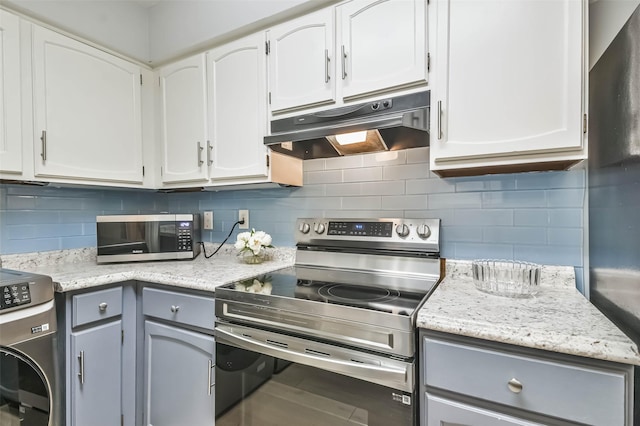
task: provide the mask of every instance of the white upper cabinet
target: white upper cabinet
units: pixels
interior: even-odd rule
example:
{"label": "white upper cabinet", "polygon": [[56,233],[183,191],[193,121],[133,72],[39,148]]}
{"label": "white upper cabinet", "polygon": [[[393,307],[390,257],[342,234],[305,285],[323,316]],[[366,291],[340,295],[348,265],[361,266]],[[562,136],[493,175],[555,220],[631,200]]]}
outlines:
{"label": "white upper cabinet", "polygon": [[0,172],[13,173],[19,174],[22,170],[21,102],[20,83],[20,52],[19,17],[0,9]]}
{"label": "white upper cabinet", "polygon": [[208,180],[208,169],[210,162],[210,151],[211,145],[207,138],[207,121],[206,58],[204,53],[163,67],[159,72],[160,83],[161,127],[160,131],[163,163],[161,174],[163,183],[168,183],[204,181]]}
{"label": "white upper cabinet", "polygon": [[[583,138],[583,104],[584,70],[583,23],[586,6],[583,1],[573,0],[538,1],[438,0],[436,24],[436,70],[432,93],[431,169],[443,175],[454,169],[490,171],[506,165],[550,162],[566,166],[586,156]],[[527,166],[511,170],[526,170]]]}
{"label": "white upper cabinet", "polygon": [[364,95],[380,91],[423,83],[427,82],[427,5],[425,0],[353,0],[337,7],[340,31],[337,49],[337,61],[339,76],[342,80],[342,97],[347,98]]}
{"label": "white upper cabinet", "polygon": [[276,26],[268,31],[269,43],[269,83],[271,115],[283,114],[296,109],[316,108],[325,105],[341,105],[360,98],[425,85],[428,77],[427,8],[427,0],[353,0],[337,6],[326,8]]}
{"label": "white upper cabinet", "polygon": [[265,33],[258,33],[232,42],[207,52],[209,123],[209,134],[213,148],[212,155],[211,178],[216,180],[221,179],[232,179],[253,176],[267,177],[268,173],[267,160],[267,150],[263,142],[266,129],[267,109]]}
{"label": "white upper cabinet", "polygon": [[33,26],[34,119],[34,167],[36,176],[53,177],[72,180],[120,183],[143,183],[141,96],[141,72],[140,67],[97,49],[44,28]]}
{"label": "white upper cabinet", "polygon": [[270,29],[268,33],[268,44],[269,80],[271,96],[271,111],[278,111],[308,105],[330,103],[335,102],[336,91],[335,87],[334,22],[334,8],[326,8],[291,21],[286,22]]}

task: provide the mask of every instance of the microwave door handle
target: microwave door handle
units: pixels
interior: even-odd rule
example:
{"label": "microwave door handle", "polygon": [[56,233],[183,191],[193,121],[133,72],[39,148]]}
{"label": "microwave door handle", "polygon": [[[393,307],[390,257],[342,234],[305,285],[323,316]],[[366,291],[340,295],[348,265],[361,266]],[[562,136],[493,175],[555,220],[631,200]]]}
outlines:
{"label": "microwave door handle", "polygon": [[217,343],[224,343],[248,350],[297,363],[315,367],[371,382],[385,384],[390,387],[401,385],[408,386],[407,370],[390,368],[355,362],[351,362],[303,353],[285,348],[275,347],[265,343],[218,328],[215,328],[215,334]]}

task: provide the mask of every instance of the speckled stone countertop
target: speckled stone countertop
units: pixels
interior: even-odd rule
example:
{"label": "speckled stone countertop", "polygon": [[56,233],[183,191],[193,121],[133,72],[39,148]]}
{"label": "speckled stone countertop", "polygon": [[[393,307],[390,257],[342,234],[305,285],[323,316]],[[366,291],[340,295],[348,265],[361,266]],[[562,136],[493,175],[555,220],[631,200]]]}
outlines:
{"label": "speckled stone countertop", "polygon": [[[277,248],[269,250],[270,258],[261,264],[255,265],[246,264],[236,255],[233,245],[225,245],[216,255],[206,260],[203,252],[194,260],[121,263],[115,264],[96,264],[96,248],[40,252],[26,254],[2,255],[2,267],[6,268],[43,274],[51,276],[58,292],[65,292],[132,280],[142,281],[214,292],[218,286],[260,275],[293,265],[295,258],[295,248]],[[217,245],[206,244],[207,254],[211,254]]]}
{"label": "speckled stone countertop", "polygon": [[482,293],[475,288],[471,274],[471,261],[447,261],[445,278],[419,311],[416,326],[426,329],[562,353],[629,364],[640,365],[640,357],[637,346],[580,293],[576,290],[573,267],[543,266],[541,273],[540,291],[532,298],[516,299]]}

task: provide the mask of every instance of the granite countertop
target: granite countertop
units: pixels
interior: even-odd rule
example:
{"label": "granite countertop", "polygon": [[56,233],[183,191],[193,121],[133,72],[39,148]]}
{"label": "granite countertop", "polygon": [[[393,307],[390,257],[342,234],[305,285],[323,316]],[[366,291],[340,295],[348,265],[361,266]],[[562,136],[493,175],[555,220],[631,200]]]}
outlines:
{"label": "granite countertop", "polygon": [[475,288],[471,274],[471,261],[447,261],[445,278],[419,311],[416,325],[422,328],[509,344],[628,364],[640,365],[640,356],[637,345],[626,336],[575,288],[574,271],[572,267],[543,266],[541,273],[540,291],[533,298],[515,299],[483,293]]}
{"label": "granite countertop", "polygon": [[[270,249],[269,259],[259,265],[250,265],[243,263],[236,253],[233,245],[225,245],[216,255],[206,260],[203,252],[194,260],[121,263],[115,264],[96,264],[96,248],[40,252],[25,254],[2,256],[2,267],[52,276],[57,293],[89,288],[108,284],[134,280],[214,292],[216,287],[267,273],[293,265],[295,258],[295,248],[280,248]],[[218,246],[207,244],[206,248],[207,254],[211,254]]]}

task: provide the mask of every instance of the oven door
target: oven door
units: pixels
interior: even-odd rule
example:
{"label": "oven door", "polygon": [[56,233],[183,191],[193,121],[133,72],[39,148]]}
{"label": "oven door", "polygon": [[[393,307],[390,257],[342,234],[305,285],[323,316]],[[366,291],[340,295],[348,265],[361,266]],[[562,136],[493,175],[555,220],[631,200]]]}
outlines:
{"label": "oven door", "polygon": [[256,426],[313,424],[319,426],[354,425],[382,426],[395,425],[417,426],[414,378],[415,366],[412,360],[408,362],[370,353],[258,329],[226,323],[217,323],[215,328],[216,346],[216,426],[235,425]]}

